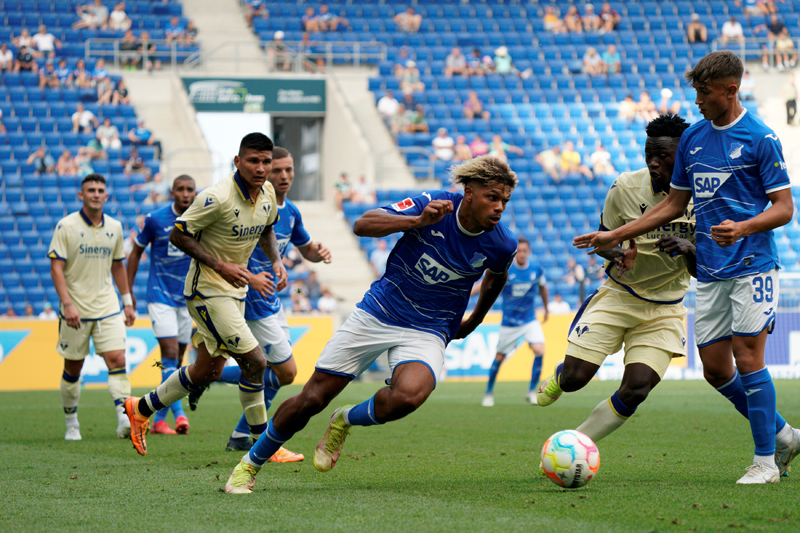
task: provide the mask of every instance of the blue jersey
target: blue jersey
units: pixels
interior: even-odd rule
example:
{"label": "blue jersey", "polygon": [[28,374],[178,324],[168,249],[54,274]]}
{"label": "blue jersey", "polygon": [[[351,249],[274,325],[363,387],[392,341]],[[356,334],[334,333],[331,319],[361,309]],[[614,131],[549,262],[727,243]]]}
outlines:
{"label": "blue jersey", "polygon": [[151,244],[150,259],[150,270],[147,288],[146,298],[149,303],[159,303],[168,305],[172,307],[185,307],[185,299],[183,293],[185,280],[191,263],[191,258],[169,242],[169,235],[179,215],[175,212],[173,204],[152,212],[146,216],[144,227],[136,238],[136,243],[139,247],[144,248]]}
{"label": "blue jersey", "polygon": [[[284,205],[279,207],[279,218],[273,227],[276,236],[281,257],[285,256],[289,243],[299,247],[307,245],[311,242],[311,238],[303,226],[301,214],[297,207],[290,200],[286,199]],[[264,297],[250,287],[247,293],[245,315],[245,320],[258,320],[273,315],[281,309],[281,303],[277,293],[271,296]],[[248,270],[254,274],[266,271],[274,275],[273,265],[258,245],[248,261]]]}
{"label": "blue jersey", "polygon": [[509,269],[509,276],[502,292],[502,326],[520,326],[536,320],[535,311],[535,301],[538,289],[546,284],[543,269],[541,265],[529,261],[525,267],[519,267],[515,260]]}
{"label": "blue jersey", "polygon": [[730,125],[722,128],[714,126],[711,121],[701,121],[693,125],[682,134],[676,157],[671,186],[677,190],[692,190],[696,220],[697,280],[706,282],[740,277],[763,272],[779,267],[778,255],[771,231],[748,236],[725,248],[718,246],[711,237],[711,227],[729,219],[735,222],[751,219],[763,211],[769,202],[767,194],[791,187],[782,151],[781,143],[771,129],[745,109],[738,119]]}
{"label": "blue jersey", "polygon": [[440,191],[422,194],[383,208],[391,213],[403,216],[418,216],[432,199],[452,201],[455,211],[437,223],[421,228],[406,231],[394,247],[387,262],[387,267],[383,277],[373,283],[358,306],[386,324],[423,331],[440,336],[447,344],[457,331],[468,303],[472,286],[487,269],[495,273],[502,273],[507,271],[516,253],[517,239],[502,222],[491,231],[472,234],[463,229],[456,216],[464,195]]}

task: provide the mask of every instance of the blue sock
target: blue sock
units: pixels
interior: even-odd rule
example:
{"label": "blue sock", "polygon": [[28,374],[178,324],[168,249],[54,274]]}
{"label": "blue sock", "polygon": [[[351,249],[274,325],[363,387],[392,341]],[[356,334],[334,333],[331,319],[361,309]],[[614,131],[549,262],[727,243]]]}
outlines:
{"label": "blue sock", "polygon": [[274,429],[272,419],[270,419],[266,430],[261,434],[259,438],[245,457],[245,461],[257,467],[261,467],[282,445],[290,439],[293,435],[283,435],[279,433]]}
{"label": "blue sock", "polygon": [[[737,369],[732,379],[722,386],[715,389],[726,397],[745,418],[749,419],[747,403],[747,397],[745,393],[745,389],[742,383],[742,380]],[[776,410],[775,417],[775,425],[776,433],[783,429],[786,424],[785,420]]]}
{"label": "blue sock", "polygon": [[536,387],[540,379],[542,366],[543,354],[535,354],[533,364],[532,366],[531,379],[529,387],[529,391],[533,391]]}
{"label": "blue sock", "polygon": [[775,451],[775,431],[776,395],[774,386],[767,367],[758,371],[747,374],[741,376],[741,381],[745,390],[748,412],[748,416],[755,445],[755,456],[772,456]]}
{"label": "blue sock", "polygon": [[373,397],[345,411],[344,414],[345,421],[350,425],[361,426],[369,426],[383,424],[375,419],[374,402],[374,395]]}
{"label": "blue sock", "polygon": [[[280,384],[277,376],[268,365],[265,372],[264,379],[264,395],[266,408],[268,411],[272,403],[280,388]],[[249,435],[250,431],[246,418],[243,413],[234,431],[234,435],[239,433]]]}
{"label": "blue sock", "polygon": [[[164,383],[168,378],[177,368],[177,360],[174,359],[162,358],[161,362],[162,364],[161,375],[162,373],[162,379],[161,383]],[[157,411],[154,418],[154,423],[161,421],[165,421],[169,411],[166,407]]]}
{"label": "blue sock", "polygon": [[563,371],[563,362],[561,362],[556,368],[554,374],[554,378],[556,382],[560,387],[560,376]]}
{"label": "blue sock", "polygon": [[622,417],[628,418],[634,414],[637,408],[632,409],[625,405],[619,397],[617,390],[610,398],[611,405],[616,413]]}
{"label": "blue sock", "polygon": [[497,375],[503,360],[494,359],[492,364],[490,368],[488,381],[487,385],[486,394],[493,394],[493,390]]}
{"label": "blue sock", "polygon": [[241,374],[241,368],[237,365],[224,367],[220,378],[218,381],[222,383],[226,383],[231,384],[238,385]]}

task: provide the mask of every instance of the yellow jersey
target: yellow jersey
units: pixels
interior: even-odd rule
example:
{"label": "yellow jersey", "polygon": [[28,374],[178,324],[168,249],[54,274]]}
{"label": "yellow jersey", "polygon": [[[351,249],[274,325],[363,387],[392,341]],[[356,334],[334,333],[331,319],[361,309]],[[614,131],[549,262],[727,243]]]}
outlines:
{"label": "yellow jersey", "polygon": [[[222,261],[246,267],[249,259],[264,229],[274,224],[278,218],[277,202],[273,186],[266,181],[256,198],[252,198],[248,192],[246,184],[237,171],[200,193],[189,208],[175,222],[175,226],[181,231],[197,240],[208,253]],[[184,285],[184,297],[188,299],[224,296],[242,300],[246,298],[248,287],[236,288],[223,279],[219,273],[193,259]]]}
{"label": "yellow jersey", "polygon": [[[48,252],[48,258],[64,261],[64,272],[68,293],[79,313],[81,320],[90,321],[100,320],[119,313],[120,309],[118,298],[114,288],[111,272],[112,262],[124,260],[123,240],[123,227],[119,221],[107,215],[103,215],[101,224],[95,226],[82,209],[65,217],[58,222]],[[59,312],[63,317],[64,309],[61,303]]]}
{"label": "yellow jersey", "polygon": [[[607,260],[604,266],[609,277],[605,283],[608,288],[623,289],[642,299],[656,303],[671,304],[681,302],[689,286],[690,277],[685,256],[681,255],[673,257],[652,246],[662,237],[673,236],[695,242],[695,221],[693,204],[690,202],[683,216],[636,239],[638,252],[633,269],[624,273],[622,279],[617,279],[616,268]],[[620,174],[608,192],[601,217],[601,223],[604,230],[612,230],[638,218],[667,197],[668,192],[658,190],[650,178],[649,171],[645,168],[639,170]],[[627,241],[622,248],[628,248]]]}

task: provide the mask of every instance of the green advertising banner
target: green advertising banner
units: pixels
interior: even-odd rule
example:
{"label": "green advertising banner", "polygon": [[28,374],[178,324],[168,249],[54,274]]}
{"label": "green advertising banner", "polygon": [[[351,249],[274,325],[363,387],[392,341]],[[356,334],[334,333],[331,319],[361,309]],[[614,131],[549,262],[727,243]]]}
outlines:
{"label": "green advertising banner", "polygon": [[303,79],[281,78],[260,79],[244,78],[191,78],[182,78],[189,97],[197,112],[265,112],[278,115],[285,114],[323,115],[325,111],[325,79]]}

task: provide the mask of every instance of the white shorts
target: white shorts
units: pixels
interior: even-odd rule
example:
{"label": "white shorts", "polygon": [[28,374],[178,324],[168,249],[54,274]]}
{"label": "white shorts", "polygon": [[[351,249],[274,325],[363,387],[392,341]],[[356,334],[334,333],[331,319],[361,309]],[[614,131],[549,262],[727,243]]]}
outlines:
{"label": "white shorts", "polygon": [[316,364],[316,369],[320,371],[354,378],[363,372],[384,352],[388,351],[389,369],[393,373],[395,366],[406,363],[419,362],[428,366],[437,384],[444,365],[445,343],[443,339],[430,333],[385,324],[358,307],[335,333],[322,352]]}
{"label": "white shorts", "polygon": [[248,320],[247,325],[264,351],[268,363],[277,364],[285,362],[292,357],[292,350],[290,342],[289,326],[282,306],[278,313],[258,320]]}
{"label": "white shorts", "polygon": [[695,334],[698,348],[737,336],[755,336],[768,327],[770,332],[774,326],[779,296],[779,277],[777,268],[763,273],[732,279],[709,282],[698,282],[697,287],[695,325]]}
{"label": "white shorts", "polygon": [[148,313],[151,320],[154,336],[158,339],[174,337],[177,338],[179,344],[183,344],[188,345],[191,341],[191,335],[193,322],[188,310],[186,307],[174,307],[160,303],[148,303]]}
{"label": "white shorts", "polygon": [[545,344],[545,339],[544,334],[539,320],[535,320],[520,326],[501,326],[499,330],[499,339],[497,349],[497,353],[504,355],[509,355],[515,350],[519,343],[520,339],[524,337],[525,341],[531,344]]}

